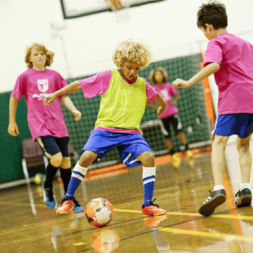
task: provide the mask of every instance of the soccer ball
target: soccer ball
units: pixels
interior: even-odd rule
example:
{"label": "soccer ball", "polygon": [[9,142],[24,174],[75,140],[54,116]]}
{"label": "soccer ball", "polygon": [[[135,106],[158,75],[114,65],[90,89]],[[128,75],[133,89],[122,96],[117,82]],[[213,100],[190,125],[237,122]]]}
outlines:
{"label": "soccer ball", "polygon": [[104,228],[98,229],[95,231],[93,233],[90,239],[90,243],[92,248],[94,248],[97,252],[102,253],[112,252],[114,250],[118,247],[120,238],[116,230],[115,229],[111,229],[108,227],[109,228]]}
{"label": "soccer ball", "polygon": [[111,204],[108,200],[101,198],[95,198],[97,199],[90,200],[86,206],[84,211],[86,219],[87,219],[88,223],[96,227],[102,227],[107,225],[112,220],[114,212]]}
{"label": "soccer ball", "polygon": [[34,177],[34,183],[38,185],[41,184],[45,177],[46,176],[40,173],[37,173]]}

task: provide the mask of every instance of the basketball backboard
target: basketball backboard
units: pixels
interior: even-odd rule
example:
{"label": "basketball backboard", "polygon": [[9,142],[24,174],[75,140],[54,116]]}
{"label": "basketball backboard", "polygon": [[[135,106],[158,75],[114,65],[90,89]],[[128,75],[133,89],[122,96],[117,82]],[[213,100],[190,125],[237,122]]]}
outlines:
{"label": "basketball backboard", "polygon": [[[61,0],[61,4],[64,18],[65,19],[77,18],[78,17],[90,15],[102,12],[111,11],[111,9],[109,6],[107,1],[103,0]],[[124,7],[125,4],[131,6],[129,7],[134,7],[147,4],[164,1],[166,0],[120,0],[120,1]]]}

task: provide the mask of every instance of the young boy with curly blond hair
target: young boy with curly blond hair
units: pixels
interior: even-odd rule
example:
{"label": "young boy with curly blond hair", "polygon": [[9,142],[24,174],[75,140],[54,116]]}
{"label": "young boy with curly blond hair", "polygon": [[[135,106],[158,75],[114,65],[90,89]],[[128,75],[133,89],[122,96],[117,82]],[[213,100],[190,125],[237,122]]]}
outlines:
{"label": "young boy with curly blond hair", "polygon": [[83,149],[84,151],[80,159],[77,163],[73,171],[69,187],[67,192],[56,212],[57,214],[66,213],[73,208],[72,200],[75,192],[85,176],[90,165],[100,159],[116,146],[120,156],[124,164],[130,167],[142,164],[143,168],[144,202],[142,209],[143,214],[151,216],[166,214],[165,210],[159,208],[159,206],[152,201],[155,182],[155,174],[156,170],[155,163],[155,158],[148,144],[143,137],[140,127],[141,120],[145,111],[146,101],[152,103],[156,101],[160,107],[157,112],[159,116],[166,110],[167,105],[160,95],[149,85],[145,79],[137,75],[140,69],[143,69],[149,65],[152,55],[148,46],[142,43],[136,42],[132,40],[125,40],[118,45],[114,53],[113,58],[115,64],[119,69],[101,72],[94,76],[80,81],[76,81],[54,93],[48,96],[44,101],[45,105],[53,103],[55,99],[63,94],[82,90],[86,99],[91,98],[98,95],[101,96],[100,108],[95,125],[95,129],[91,133],[89,138]]}
{"label": "young boy with curly blond hair", "polygon": [[[179,117],[178,113],[178,109],[176,106],[179,98],[179,94],[175,88],[171,84],[167,82],[168,76],[167,72],[163,67],[158,67],[150,71],[149,78],[154,85],[153,88],[159,93],[160,93],[163,98],[167,104],[167,110],[160,116],[160,120],[162,132],[165,138],[165,142],[170,154],[172,155],[172,161],[181,161],[180,157],[178,157],[176,152],[173,146],[171,136],[170,125],[172,125],[175,133],[179,138],[184,147],[185,152],[190,159],[193,155],[189,149],[187,140],[185,135],[182,129],[182,124]],[[154,105],[147,103],[147,107],[157,109],[157,105]]]}
{"label": "young boy with curly blond hair", "polygon": [[227,32],[227,17],[225,5],[217,2],[210,2],[207,4],[203,4],[200,8],[197,15],[197,25],[201,30],[209,41],[204,57],[204,61],[205,67],[188,81],[177,79],[173,82],[174,88],[188,88],[214,73],[215,80],[219,90],[218,111],[218,116],[213,131],[215,138],[212,147],[212,167],[215,186],[210,195],[200,207],[199,212],[203,215],[207,216],[212,214],[217,206],[221,205],[226,199],[226,194],[223,182],[223,171],[225,168],[225,150],[228,139],[232,135],[237,135],[237,149],[239,153],[239,162],[241,170],[241,182],[239,190],[236,194],[237,198],[235,202],[236,207],[247,206],[251,204],[251,190],[250,183],[251,164],[250,141],[253,130],[253,46],[248,42],[234,35]]}
{"label": "young boy with curly blond hair", "polygon": [[[54,92],[68,84],[65,81],[58,72],[45,68],[53,63],[54,52],[50,51],[41,43],[34,43],[26,48],[26,53],[25,60],[28,69],[19,75],[10,99],[10,109],[8,133],[13,136],[17,136],[19,132],[15,119],[16,112],[18,101],[24,95],[26,100],[28,111],[28,124],[33,140],[38,142],[44,149],[46,154],[50,161],[46,169],[46,180],[43,185],[44,197],[44,201],[49,208],[55,208],[56,202],[53,193],[53,179],[59,167],[65,191],[67,190],[71,175],[71,167],[70,158],[68,152],[68,145],[69,139],[67,130],[61,108],[60,101],[71,111],[76,121],[81,120],[81,113],[76,109],[71,100],[66,94],[62,94],[51,107],[47,108],[43,105],[43,101],[46,95]],[[74,198],[74,211],[77,212],[85,210]]]}

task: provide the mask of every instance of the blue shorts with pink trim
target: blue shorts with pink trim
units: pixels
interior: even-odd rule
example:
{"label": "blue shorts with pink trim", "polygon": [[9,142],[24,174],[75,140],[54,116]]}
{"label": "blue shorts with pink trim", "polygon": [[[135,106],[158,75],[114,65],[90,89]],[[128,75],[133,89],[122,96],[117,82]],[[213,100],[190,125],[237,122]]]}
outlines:
{"label": "blue shorts with pink trim", "polygon": [[140,133],[131,134],[123,133],[115,133],[97,129],[96,129],[91,132],[89,139],[82,150],[87,150],[92,151],[100,155],[98,157],[93,163],[94,163],[101,159],[104,156],[115,147],[117,147],[120,156],[124,164],[125,164],[129,167],[133,167],[142,163],[136,158],[142,153],[146,151],[152,151],[147,142]]}
{"label": "blue shorts with pink trim", "polygon": [[240,137],[241,138],[247,138],[252,132],[253,134],[253,114],[245,113],[239,113],[235,114],[229,114],[219,115],[216,120],[213,130],[212,134],[223,136],[227,136],[236,135]]}

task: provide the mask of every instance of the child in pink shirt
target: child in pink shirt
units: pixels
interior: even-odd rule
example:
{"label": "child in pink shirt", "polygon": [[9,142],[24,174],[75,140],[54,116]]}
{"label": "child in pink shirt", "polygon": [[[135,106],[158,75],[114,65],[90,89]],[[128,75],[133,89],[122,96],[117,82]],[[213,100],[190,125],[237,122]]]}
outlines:
{"label": "child in pink shirt", "polygon": [[217,206],[221,205],[226,199],[226,194],[223,182],[223,172],[226,163],[224,154],[226,145],[228,140],[231,135],[237,135],[237,149],[239,153],[239,160],[241,171],[241,182],[239,191],[235,194],[237,198],[235,202],[236,207],[249,206],[252,198],[250,189],[251,157],[249,145],[251,136],[253,131],[253,46],[248,42],[234,35],[227,32],[227,18],[226,9],[223,4],[212,2],[201,6],[198,12],[197,24],[209,41],[207,49],[204,56],[204,61],[205,67],[188,81],[177,79],[173,82],[174,88],[188,88],[214,73],[215,80],[219,90],[218,111],[218,116],[213,131],[215,137],[212,148],[212,167],[215,185],[212,193],[200,207],[199,212],[203,215],[207,216],[212,214]]}
{"label": "child in pink shirt", "polygon": [[[185,135],[182,129],[182,125],[180,119],[178,115],[178,108],[174,105],[176,105],[179,98],[179,95],[177,91],[171,84],[167,82],[168,75],[165,69],[161,67],[158,67],[150,72],[149,78],[154,85],[153,87],[163,98],[167,104],[167,110],[160,116],[161,122],[161,126],[162,132],[165,137],[165,142],[168,149],[169,149],[172,156],[172,162],[180,162],[181,158],[176,155],[172,142],[171,137],[170,124],[172,126],[176,135],[180,138],[181,142],[185,147],[186,152],[188,157],[192,157],[192,153],[189,149],[187,140]],[[157,105],[152,105],[147,102],[147,107],[157,109]]]}
{"label": "child in pink shirt", "polygon": [[[77,110],[68,96],[64,95],[60,96],[51,107],[45,107],[42,102],[46,96],[68,85],[58,72],[51,70],[45,68],[53,62],[54,53],[46,49],[45,45],[34,43],[27,48],[25,60],[27,64],[28,69],[19,75],[10,99],[10,118],[9,122],[8,133],[13,136],[17,136],[19,132],[15,119],[16,111],[18,100],[24,95],[26,100],[28,111],[28,123],[31,134],[34,141],[38,141],[44,150],[50,161],[46,170],[46,180],[43,186],[44,194],[44,201],[49,208],[54,208],[56,204],[53,194],[53,179],[59,167],[65,190],[66,192],[71,176],[71,167],[70,158],[68,152],[68,145],[69,139],[67,130],[61,108],[60,101],[71,111],[76,121],[81,120],[81,113]],[[83,207],[75,200],[74,203],[74,212],[83,211]]]}

